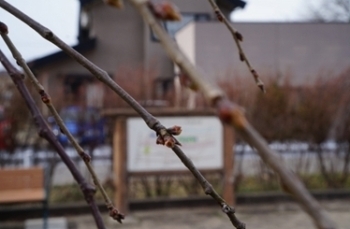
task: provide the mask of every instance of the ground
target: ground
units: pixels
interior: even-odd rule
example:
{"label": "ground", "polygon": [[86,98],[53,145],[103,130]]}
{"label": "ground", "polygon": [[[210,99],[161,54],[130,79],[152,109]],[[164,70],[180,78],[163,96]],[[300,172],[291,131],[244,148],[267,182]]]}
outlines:
{"label": "ground", "polygon": [[[107,228],[145,229],[153,229],[157,228],[162,229],[229,229],[234,228],[226,216],[218,208],[212,207],[199,208],[168,209],[131,212],[127,217],[123,225],[119,225],[110,219],[104,214],[105,221]],[[296,204],[290,203],[279,203],[275,204],[243,205],[236,208],[237,215],[240,220],[246,223],[247,229],[293,229],[314,228],[313,223],[310,219]],[[327,210],[332,218],[337,224],[339,229],[350,229],[350,200],[338,200],[336,201],[330,201],[321,203]],[[69,221],[74,222],[78,229],[91,229],[96,227],[91,216],[86,216],[70,217]]]}

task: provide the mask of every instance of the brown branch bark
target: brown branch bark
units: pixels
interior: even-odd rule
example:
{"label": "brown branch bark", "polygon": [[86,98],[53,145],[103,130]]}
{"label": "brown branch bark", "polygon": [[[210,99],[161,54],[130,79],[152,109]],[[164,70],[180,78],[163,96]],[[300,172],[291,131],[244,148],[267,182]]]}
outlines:
{"label": "brown branch bark", "polygon": [[310,216],[313,220],[318,229],[331,229],[336,228],[335,224],[329,217],[326,212],[316,200],[311,195],[307,190],[302,183],[287,167],[277,156],[275,152],[269,148],[268,144],[254,128],[249,124],[244,115],[241,108],[227,99],[221,92],[213,94],[210,92],[216,89],[207,83],[203,83],[205,78],[191,65],[189,60],[181,51],[176,44],[161,27],[157,22],[154,16],[148,8],[144,0],[130,0],[142,16],[145,21],[149,24],[160,40],[163,47],[169,56],[188,76],[192,81],[205,94],[207,99],[210,104],[217,109],[219,117],[222,121],[231,125],[241,135],[243,139],[256,149],[263,161],[268,165],[280,176],[281,180],[290,193],[299,203]]}
{"label": "brown branch bark", "polygon": [[[145,121],[149,128],[153,129],[158,134],[157,143],[163,144],[173,149],[173,150],[183,162],[186,161],[186,166],[199,181],[207,194],[212,196],[220,205],[223,211],[227,214],[234,226],[240,229],[244,229],[245,225],[238,220],[234,214],[234,210],[219,196],[209,183],[194,166],[191,160],[187,157],[185,155],[180,148],[175,146],[181,144],[171,135],[176,134],[171,130],[175,129],[167,129],[153,116],[148,112],[117,84],[111,79],[105,71],[96,66],[91,62],[62,41],[49,30],[38,23],[8,3],[2,0],[0,0],[0,7],[1,7],[25,23],[40,34],[42,36],[56,45],[64,51],[89,71],[100,80],[106,84],[131,106]],[[207,90],[203,90],[208,98],[217,97],[221,96],[221,91],[218,89],[214,89],[207,83],[200,80],[196,83]],[[192,64],[185,63],[186,66],[191,68]],[[194,67],[191,70],[196,71]]]}
{"label": "brown branch bark", "polygon": [[80,188],[84,195],[86,201],[91,208],[91,212],[94,218],[97,228],[101,229],[105,228],[101,215],[97,206],[94,199],[95,188],[85,180],[83,176],[69,157],[62,146],[57,140],[44,118],[40,112],[28,90],[23,81],[24,76],[14,67],[0,50],[0,60],[2,64],[12,79],[24,100],[32,115],[35,123],[38,129],[39,136],[45,139],[49,142],[59,155],[70,171],[77,183],[79,184]]}
{"label": "brown branch bark", "polygon": [[[276,155],[268,146],[266,142],[250,125],[245,118],[240,108],[226,99],[221,91],[203,80],[201,76],[194,66],[187,59],[168,35],[161,28],[145,4],[146,0],[130,0],[140,12],[146,22],[151,26],[158,36],[168,54],[179,67],[185,72],[204,94],[206,98],[212,105],[218,109],[219,115],[223,122],[231,124],[243,137],[251,146],[257,149],[262,159],[277,172],[285,185],[306,211],[311,216],[318,228],[326,229],[336,228],[334,223],[322,208],[308,192],[302,184],[290,170],[286,169],[284,164],[280,161]],[[176,146],[177,142],[164,126],[141,106],[129,95],[112,80],[111,80],[106,72],[94,65],[84,57],[72,49],[58,38],[49,30],[33,20],[3,0],[0,0],[0,6],[24,22],[35,30],[45,38],[55,44],[87,69],[100,80],[105,83],[132,107],[133,107],[144,120],[149,127],[157,132],[159,136],[158,141],[172,148],[177,155],[200,182],[205,192],[213,197],[219,203],[234,225],[238,228],[244,228],[244,224],[235,219],[234,212],[232,208],[225,204],[224,200],[211,188],[211,186],[193,165],[193,164],[183,153],[180,148]]]}
{"label": "brown branch bark", "polygon": [[217,5],[215,0],[208,0],[212,7],[213,8],[218,20],[226,25],[227,29],[229,30],[232,35],[239,52],[239,56],[241,61],[245,62],[255,81],[258,87],[264,92],[266,92],[263,82],[260,79],[258,74],[255,69],[254,70],[250,63],[240,43],[241,42],[243,41],[243,36],[233,27]]}
{"label": "brown branch bark", "polygon": [[[121,223],[125,216],[119,212],[114,206],[107,194],[98,178],[96,173],[91,164],[91,158],[83,149],[75,139],[68,129],[51,101],[50,95],[46,92],[44,88],[37,79],[32,72],[11,40],[8,35],[8,31],[4,33],[0,31],[1,36],[10,50],[13,56],[16,60],[18,64],[22,67],[25,73],[33,84],[41,97],[42,102],[46,105],[54,117],[56,122],[72,144],[75,149],[84,162],[87,168],[93,179],[94,184],[98,187],[104,199],[106,207],[109,211],[111,217]],[[0,22],[0,27],[4,28],[7,27],[4,23]]]}

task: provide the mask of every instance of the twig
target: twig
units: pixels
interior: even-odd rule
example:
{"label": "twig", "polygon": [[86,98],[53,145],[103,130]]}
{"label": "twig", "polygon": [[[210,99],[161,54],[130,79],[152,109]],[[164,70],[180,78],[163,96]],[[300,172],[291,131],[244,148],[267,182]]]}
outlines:
{"label": "twig", "polygon": [[[209,103],[218,110],[218,115],[222,121],[229,124],[234,127],[244,140],[250,144],[254,148],[256,148],[260,156],[266,164],[270,166],[279,176],[292,195],[301,205],[313,220],[316,226],[320,229],[331,229],[336,228],[335,224],[329,217],[326,212],[310,194],[301,182],[286,166],[276,155],[274,151],[270,149],[267,143],[261,136],[248,122],[245,117],[241,108],[224,97],[222,92],[218,94],[206,97]],[[152,30],[156,33],[168,55],[188,76],[192,81],[204,93],[208,95],[208,90],[212,91],[213,87],[206,82],[206,87],[201,86],[205,83],[196,84],[199,82],[203,82],[205,79],[195,68],[188,59],[182,52],[175,43],[156,21],[154,17],[147,7],[144,1],[136,0],[130,0],[140,13],[145,21],[151,26]],[[223,96],[216,96],[220,94]]]}
{"label": "twig", "polygon": [[[3,0],[0,0],[0,6],[21,20],[36,31],[46,39],[55,44],[69,55],[84,67],[88,69],[93,75],[106,84],[131,106],[144,120],[148,126],[158,134],[157,143],[165,145],[173,149],[176,154],[180,157],[182,161],[186,161],[186,165],[189,169],[199,181],[207,194],[211,195],[220,205],[225,213],[227,214],[233,224],[239,229],[244,229],[245,225],[239,221],[237,219],[234,214],[234,210],[214,191],[209,183],[193,165],[189,158],[187,158],[180,148],[175,146],[180,144],[172,135],[177,133],[173,129],[179,129],[174,127],[170,129],[165,128],[158,120],[149,113],[118,85],[112,80],[110,78],[106,72],[96,66],[57,37],[52,32]],[[222,95],[220,89],[213,89],[210,85],[199,80],[197,83],[202,87],[207,89],[205,94],[208,98],[219,97]],[[192,71],[196,71],[194,67]]]}
{"label": "twig", "polygon": [[[53,115],[57,124],[63,132],[68,138],[79,155],[83,160],[89,171],[93,179],[94,184],[96,185],[102,194],[106,205],[111,217],[121,223],[122,219],[124,219],[124,215],[119,212],[114,206],[103,187],[96,174],[96,173],[91,165],[91,158],[83,149],[75,139],[68,129],[51,101],[50,95],[46,92],[44,88],[37,79],[34,75],[9,37],[6,33],[1,33],[1,35],[9,49],[19,65],[23,68],[25,73],[29,78],[34,85],[37,91],[41,96],[42,101],[48,108]],[[7,27],[4,23],[0,22],[0,27]]]}
{"label": "twig", "polygon": [[227,28],[231,33],[238,49],[239,53],[240,60],[245,62],[249,70],[252,74],[257,85],[265,94],[266,91],[263,83],[260,79],[256,71],[252,67],[240,43],[241,42],[243,41],[243,36],[231,25],[229,21],[222,12],[219,8],[215,1],[216,0],[208,0],[212,7],[213,8],[218,20],[226,25]]}
{"label": "twig", "polygon": [[61,40],[51,31],[47,28],[43,26],[10,4],[3,0],[0,0],[0,7],[7,11],[22,21],[38,33],[44,38],[51,42],[61,49],[75,60],[89,71],[93,75],[99,80],[103,82],[115,92],[135,110],[145,122],[149,128],[154,130],[159,136],[157,140],[161,143],[171,148],[176,144],[180,144],[179,143],[157,119],[152,115],[122,88],[114,81],[110,77],[107,72],[101,69]]}
{"label": "twig", "polygon": [[3,0],[0,0],[0,7],[7,11],[19,19],[41,35],[41,36],[57,46],[89,71],[93,75],[99,80],[103,82],[122,98],[125,101],[143,118],[148,126],[152,128],[158,121],[151,115],[132,97],[116,83],[111,78],[108,73],[95,65],[90,61],[82,55],[65,43],[59,38],[51,31],[47,28],[43,26],[10,4]]}
{"label": "twig", "polygon": [[206,195],[210,195],[221,207],[222,211],[227,215],[233,225],[234,226],[238,229],[246,229],[245,224],[238,220],[236,216],[235,215],[235,211],[233,207],[229,206],[225,200],[219,195],[208,181],[199,171],[194,165],[192,162],[184,153],[179,147],[175,146],[173,150],[178,157],[179,157],[182,162],[190,171],[193,175],[199,182],[203,189]]}
{"label": "twig", "polygon": [[28,90],[23,81],[23,75],[14,67],[0,50],[0,60],[12,79],[26,103],[34,119],[34,121],[38,128],[38,132],[40,136],[48,141],[53,147],[59,155],[70,171],[74,178],[77,182],[79,184],[80,188],[84,195],[86,201],[90,207],[93,216],[96,224],[97,228],[101,229],[105,229],[105,227],[101,215],[97,206],[94,199],[95,188],[86,181],[75,165],[64,150],[61,144],[57,141],[55,136],[48,125],[40,112]]}

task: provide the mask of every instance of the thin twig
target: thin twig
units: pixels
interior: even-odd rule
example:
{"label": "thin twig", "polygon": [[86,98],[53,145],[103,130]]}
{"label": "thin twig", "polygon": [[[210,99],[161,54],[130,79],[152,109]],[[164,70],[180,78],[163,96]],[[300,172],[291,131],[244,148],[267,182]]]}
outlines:
{"label": "thin twig", "polygon": [[[213,96],[209,97],[206,97],[209,103],[218,110],[218,115],[222,121],[229,124],[235,128],[245,141],[249,143],[252,147],[257,149],[257,151],[264,162],[272,168],[280,177],[284,184],[292,195],[301,205],[313,220],[316,226],[320,229],[331,229],[336,228],[335,224],[329,217],[326,212],[314,198],[310,194],[301,182],[287,167],[276,155],[274,151],[270,149],[267,143],[261,136],[249,123],[246,119],[241,108],[237,105],[233,103],[223,96]],[[145,21],[150,25],[152,29],[157,35],[163,47],[171,59],[186,73],[193,83],[197,85],[202,92],[208,94],[205,90],[213,90],[211,85],[207,83],[205,85],[208,87],[203,87],[197,83],[205,80],[205,78],[199,73],[182,52],[176,44],[156,21],[153,15],[149,10],[144,1],[136,0],[130,0],[140,13]]]}
{"label": "thin twig", "polygon": [[157,138],[162,141],[162,143],[170,148],[179,143],[157,119],[152,115],[122,88],[114,81],[110,77],[107,72],[95,65],[90,61],[71,47],[65,43],[59,38],[51,31],[47,28],[43,26],[10,4],[3,0],[0,0],[0,7],[7,11],[22,21],[38,33],[44,38],[54,44],[66,53],[89,71],[93,75],[99,80],[103,82],[115,92],[135,110],[145,122],[149,128],[154,130],[161,138]]}
{"label": "thin twig", "polygon": [[[37,79],[22,57],[20,53],[15,46],[9,37],[7,33],[0,33],[3,39],[10,50],[13,56],[17,62],[23,69],[25,73],[29,78],[34,85],[37,91],[41,96],[42,101],[48,108],[53,115],[57,124],[63,132],[68,138],[79,155],[83,160],[89,171],[93,179],[94,184],[98,187],[104,199],[106,206],[110,213],[110,216],[116,220],[121,223],[122,219],[124,219],[124,215],[119,212],[114,206],[113,204],[98,178],[91,164],[91,157],[86,153],[73,136],[68,129],[51,101],[50,95],[46,92],[44,88]],[[0,22],[0,26],[6,26],[4,23]]]}
{"label": "thin twig", "polygon": [[[187,162],[186,165],[199,181],[206,193],[210,195],[219,203],[223,210],[228,216],[233,224],[240,229],[244,229],[245,225],[239,221],[237,219],[234,214],[234,210],[214,191],[209,183],[193,165],[189,158],[180,155],[185,155],[179,147],[175,146],[180,144],[172,135],[174,134],[173,129],[167,129],[154,117],[149,113],[118,85],[112,80],[110,78],[106,72],[96,66],[57,37],[52,32],[3,0],[0,0],[0,6],[21,20],[36,31],[46,39],[55,44],[69,55],[84,67],[88,69],[93,75],[106,84],[131,106],[131,107],[135,109],[144,120],[148,126],[158,134],[157,142],[165,145],[173,149],[176,154],[183,160]],[[217,98],[222,95],[220,89],[214,89],[208,84],[199,80],[197,84],[206,89],[205,91],[208,98]],[[196,71],[194,67],[192,71]],[[192,66],[190,65],[186,67]]]}
{"label": "thin twig", "polygon": [[106,71],[101,69],[71,47],[64,42],[59,38],[50,30],[34,20],[4,0],[0,0],[0,7],[7,11],[19,19],[30,27],[43,37],[49,41],[54,44],[66,53],[89,71],[93,75],[99,80],[103,82],[122,98],[125,101],[143,118],[148,126],[151,128],[157,123],[157,120],[151,115],[132,97],[123,89],[110,77]]}
{"label": "thin twig", "polygon": [[240,43],[241,42],[243,41],[243,36],[234,28],[226,17],[222,12],[216,3],[215,0],[208,0],[212,7],[216,15],[218,20],[226,25],[227,28],[231,33],[235,42],[239,52],[239,56],[240,60],[245,62],[250,72],[251,72],[258,87],[265,93],[266,91],[263,83],[259,77],[256,71],[251,65]]}
{"label": "thin twig", "polygon": [[9,74],[21,95],[25,101],[34,119],[34,121],[38,128],[39,135],[50,143],[59,155],[70,171],[74,178],[77,182],[79,184],[80,188],[84,195],[86,201],[90,207],[93,216],[96,224],[97,228],[101,229],[105,229],[105,227],[101,215],[94,199],[95,188],[90,184],[86,181],[76,166],[69,157],[60,143],[57,141],[55,136],[40,112],[28,90],[23,81],[23,76],[9,61],[0,49],[0,60],[2,64]]}

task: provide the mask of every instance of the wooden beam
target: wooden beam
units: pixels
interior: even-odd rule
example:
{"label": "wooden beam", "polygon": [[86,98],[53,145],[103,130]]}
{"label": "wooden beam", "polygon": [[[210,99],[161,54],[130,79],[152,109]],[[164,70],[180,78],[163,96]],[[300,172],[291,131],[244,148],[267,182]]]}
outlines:
{"label": "wooden beam", "polygon": [[234,145],[234,131],[232,127],[227,125],[223,125],[224,133],[224,140],[223,138],[224,144],[224,181],[223,196],[227,203],[231,205],[232,207],[235,203],[235,199],[234,186],[233,181],[234,183],[234,153],[233,149]]}
{"label": "wooden beam", "polygon": [[114,128],[113,137],[113,166],[114,176],[116,187],[114,195],[114,202],[116,206],[123,214],[127,214],[129,210],[128,197],[128,185],[127,162],[127,153],[126,130],[126,118],[120,117],[116,119]]}

